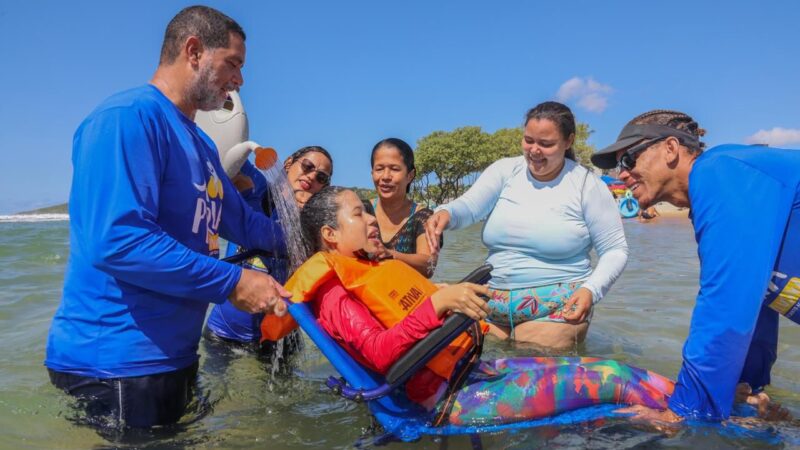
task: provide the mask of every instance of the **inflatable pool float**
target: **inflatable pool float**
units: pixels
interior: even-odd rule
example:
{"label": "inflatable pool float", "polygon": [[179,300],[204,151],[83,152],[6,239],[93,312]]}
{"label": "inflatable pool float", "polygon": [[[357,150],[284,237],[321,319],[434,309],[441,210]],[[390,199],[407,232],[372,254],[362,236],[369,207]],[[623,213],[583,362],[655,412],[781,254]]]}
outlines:
{"label": "inflatable pool float", "polygon": [[632,218],[637,216],[640,210],[639,202],[633,197],[631,190],[626,190],[624,197],[620,200],[619,205],[619,209],[620,213],[623,218]]}

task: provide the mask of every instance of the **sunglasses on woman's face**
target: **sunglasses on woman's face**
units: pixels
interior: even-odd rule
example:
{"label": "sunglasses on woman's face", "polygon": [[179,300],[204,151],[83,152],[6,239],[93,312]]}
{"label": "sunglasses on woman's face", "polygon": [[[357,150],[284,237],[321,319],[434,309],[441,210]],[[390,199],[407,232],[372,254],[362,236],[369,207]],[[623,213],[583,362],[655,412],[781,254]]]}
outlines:
{"label": "sunglasses on woman's face", "polygon": [[649,148],[659,142],[666,139],[668,137],[661,137],[636,145],[625,152],[618,161],[617,168],[620,171],[630,171],[635,168],[636,162],[641,152]]}
{"label": "sunglasses on woman's face", "polygon": [[300,160],[300,165],[301,169],[304,175],[308,174],[312,172],[316,172],[314,179],[321,185],[327,185],[330,180],[330,175],[318,169],[314,163],[305,158]]}

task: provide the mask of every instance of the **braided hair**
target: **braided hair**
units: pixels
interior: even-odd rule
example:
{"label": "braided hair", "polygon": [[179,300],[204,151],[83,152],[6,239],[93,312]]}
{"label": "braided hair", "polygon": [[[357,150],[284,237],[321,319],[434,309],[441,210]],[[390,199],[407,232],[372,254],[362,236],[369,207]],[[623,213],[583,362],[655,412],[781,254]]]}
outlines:
{"label": "braided hair", "polygon": [[636,117],[627,123],[630,125],[647,125],[652,124],[670,127],[693,135],[698,137],[699,149],[686,146],[690,153],[700,153],[705,149],[706,144],[699,141],[699,138],[706,134],[706,130],[700,127],[698,123],[689,115],[678,111],[670,110],[651,110]]}

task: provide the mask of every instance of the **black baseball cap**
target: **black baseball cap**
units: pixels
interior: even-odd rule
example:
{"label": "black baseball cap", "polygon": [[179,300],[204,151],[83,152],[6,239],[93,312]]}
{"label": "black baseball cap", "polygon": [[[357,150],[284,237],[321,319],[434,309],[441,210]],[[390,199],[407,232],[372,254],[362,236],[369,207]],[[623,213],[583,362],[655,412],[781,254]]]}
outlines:
{"label": "black baseball cap", "polygon": [[677,137],[682,144],[695,149],[700,149],[700,142],[698,137],[688,132],[664,125],[652,124],[644,124],[640,125],[628,124],[622,130],[615,143],[597,151],[591,156],[592,163],[599,168],[604,169],[614,169],[617,165],[616,153],[621,150],[625,150],[645,141],[657,140],[669,137]]}

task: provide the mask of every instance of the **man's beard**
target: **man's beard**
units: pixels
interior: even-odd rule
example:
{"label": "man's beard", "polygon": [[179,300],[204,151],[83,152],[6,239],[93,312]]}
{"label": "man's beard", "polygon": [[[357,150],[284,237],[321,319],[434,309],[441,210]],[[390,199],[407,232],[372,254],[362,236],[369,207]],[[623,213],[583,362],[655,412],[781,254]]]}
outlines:
{"label": "man's beard", "polygon": [[196,77],[188,92],[189,99],[196,105],[199,110],[210,111],[220,109],[227,98],[221,94],[217,85],[217,76],[213,69],[211,62],[209,61],[202,65],[199,69]]}

